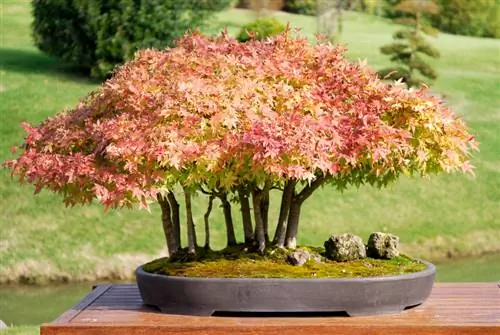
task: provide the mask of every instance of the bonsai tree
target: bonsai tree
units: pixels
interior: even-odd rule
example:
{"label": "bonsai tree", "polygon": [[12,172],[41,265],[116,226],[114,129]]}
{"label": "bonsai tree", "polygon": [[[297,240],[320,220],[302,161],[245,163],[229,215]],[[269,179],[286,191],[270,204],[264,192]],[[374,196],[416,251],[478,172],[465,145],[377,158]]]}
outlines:
{"label": "bonsai tree", "polygon": [[[169,252],[172,257],[182,248],[180,232],[180,202],[185,206],[188,251],[193,254],[198,252],[191,205],[193,195],[197,193],[209,197],[205,221],[206,235],[209,239],[209,217],[214,200],[222,201],[228,246],[237,244],[230,204],[239,204],[244,233],[243,242],[261,252],[271,245],[296,248],[301,211],[306,200],[323,185],[341,190],[351,186],[370,184],[380,188],[395,180],[402,174],[428,175],[432,173],[457,171],[472,172],[469,155],[476,143],[464,124],[443,103],[423,89],[407,90],[401,83],[385,84],[366,64],[349,62],[343,55],[343,48],[326,43],[312,44],[288,30],[272,39],[240,43],[226,34],[216,37],[206,37],[196,32],[182,37],[173,48],[164,50],[142,50],[135,58],[118,69],[111,78],[81,101],[75,108],[56,115],[37,126],[23,124],[27,134],[20,157],[5,163],[17,179],[34,185],[37,192],[45,188],[61,194],[66,205],[90,204],[95,198],[106,207],[149,207],[152,202],[158,202],[162,211],[161,219]],[[275,233],[269,233],[269,194],[271,189],[281,191],[280,211]]]}
{"label": "bonsai tree", "polygon": [[439,58],[440,52],[435,48],[426,40],[425,35],[436,36],[436,31],[433,27],[426,25],[421,16],[427,14],[434,14],[438,13],[439,9],[435,2],[431,0],[404,0],[394,7],[395,10],[406,14],[406,17],[397,18],[393,21],[409,26],[411,28],[397,31],[394,35],[395,42],[384,46],[380,49],[383,54],[391,56],[391,61],[401,64],[401,66],[387,68],[379,71],[381,77],[397,80],[401,78],[409,87],[414,86],[419,86],[424,83],[423,79],[418,77],[416,72],[420,72],[421,75],[432,80],[437,79],[437,73],[421,56],[422,54],[432,58]]}

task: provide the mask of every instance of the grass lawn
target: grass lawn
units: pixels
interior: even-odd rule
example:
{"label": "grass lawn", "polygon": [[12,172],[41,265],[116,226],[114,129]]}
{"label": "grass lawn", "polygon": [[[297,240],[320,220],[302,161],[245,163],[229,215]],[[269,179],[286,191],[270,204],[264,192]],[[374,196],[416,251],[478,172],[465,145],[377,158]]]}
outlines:
{"label": "grass lawn", "polygon": [[[496,153],[500,142],[498,123],[500,119],[500,40],[471,38],[441,34],[434,43],[442,53],[442,60],[434,61],[440,76],[433,87],[435,91],[445,95],[457,113],[467,121],[480,142],[481,152],[475,155],[473,162],[477,169],[475,178],[459,175],[433,177],[428,180],[403,178],[400,182],[382,191],[366,187],[350,190],[342,194],[330,189],[323,189],[313,196],[303,210],[299,243],[319,245],[332,233],[353,232],[365,238],[373,231],[389,231],[400,236],[407,253],[435,260],[450,255],[478,254],[487,251],[500,251],[500,156]],[[59,196],[44,192],[33,198],[33,189],[11,181],[8,171],[0,170],[0,282],[11,280],[38,282],[51,279],[86,280],[129,277],[138,264],[163,255],[164,241],[157,208],[151,212],[125,210],[106,213],[98,205],[82,208],[65,209]],[[36,49],[30,36],[30,0],[5,0],[0,4],[2,37],[0,48],[0,161],[11,158],[10,147],[22,142],[23,132],[19,124],[23,121],[36,123],[74,104],[81,98],[98,84],[69,73],[60,62],[47,56]],[[348,46],[350,59],[366,58],[376,68],[387,65],[387,59],[379,53],[378,48],[391,40],[391,33],[397,29],[395,25],[377,18],[355,13],[347,13],[342,39]],[[236,33],[241,25],[254,17],[244,10],[231,10],[218,16],[219,25],[227,25],[231,33]],[[278,19],[302,28],[305,35],[312,38],[316,28],[315,18],[278,13]],[[224,231],[221,214],[212,215],[214,246],[223,247]],[[195,219],[201,228],[205,201],[200,197],[195,204]],[[277,206],[271,207],[271,218],[277,218]]]}
{"label": "grass lawn", "polygon": [[39,326],[35,326],[29,325],[31,326],[17,326],[9,328],[8,329],[1,332],[2,335],[36,335],[40,334],[40,328]]}

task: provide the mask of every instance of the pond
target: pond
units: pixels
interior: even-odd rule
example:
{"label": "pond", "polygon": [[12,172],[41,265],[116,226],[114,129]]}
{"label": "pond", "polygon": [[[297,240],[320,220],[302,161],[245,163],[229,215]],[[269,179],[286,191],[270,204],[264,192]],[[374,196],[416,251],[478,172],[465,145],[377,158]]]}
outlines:
{"label": "pond", "polygon": [[[0,319],[8,325],[37,325],[41,323],[51,321],[86,295],[93,288],[91,283],[83,283],[54,286],[39,287],[33,286],[0,286]],[[437,265],[437,281],[446,282],[493,282],[500,281],[500,253],[469,259],[462,259],[450,261]]]}

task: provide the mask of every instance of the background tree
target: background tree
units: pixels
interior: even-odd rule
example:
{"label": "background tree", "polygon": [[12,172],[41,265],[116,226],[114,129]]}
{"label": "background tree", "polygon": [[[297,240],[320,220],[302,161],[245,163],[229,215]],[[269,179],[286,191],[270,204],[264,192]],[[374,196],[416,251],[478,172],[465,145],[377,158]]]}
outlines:
{"label": "background tree", "polygon": [[239,0],[237,3],[237,7],[242,8],[251,9],[259,14],[268,11],[277,11],[282,9],[284,5],[285,1],[283,0]]}
{"label": "background tree", "polygon": [[423,14],[436,14],[439,10],[436,4],[433,0],[404,0],[395,6],[395,10],[407,14],[407,17],[396,18],[395,22],[407,25],[412,28],[397,31],[393,36],[395,42],[381,47],[381,53],[391,56],[390,60],[401,65],[396,67],[391,67],[378,71],[381,77],[395,80],[402,79],[409,86],[419,86],[426,82],[417,75],[417,71],[423,76],[433,80],[437,78],[437,73],[425,60],[421,55],[425,55],[432,58],[438,58],[440,54],[438,50],[435,48],[426,40],[425,35],[435,36],[437,31],[423,21]]}
{"label": "background tree", "polygon": [[240,42],[245,42],[253,38],[258,40],[277,35],[283,32],[286,28],[284,24],[283,24],[275,18],[271,17],[267,17],[263,18],[260,18],[243,26],[238,34],[237,39]]}
{"label": "background tree", "polygon": [[431,22],[442,31],[454,34],[475,36],[480,37],[489,37],[500,38],[500,0],[476,0],[472,1],[466,0],[436,0],[441,9],[440,15],[431,16]]}
{"label": "background tree", "polygon": [[320,34],[328,37],[332,40],[339,40],[343,30],[343,12],[347,7],[350,1],[346,0],[316,0],[317,8],[316,12],[318,29],[318,34]]}
{"label": "background tree", "polygon": [[92,76],[101,78],[107,76],[114,67],[133,57],[138,49],[149,47],[163,48],[171,45],[188,30],[203,26],[213,14],[228,7],[232,0],[207,0],[203,1],[193,0],[78,0],[32,0],[34,21],[33,26],[33,34],[35,42],[39,49],[68,63],[89,72]]}
{"label": "background tree", "polygon": [[[24,125],[27,135],[20,157],[5,164],[20,181],[33,184],[37,192],[44,188],[60,193],[67,205],[87,204],[96,199],[106,207],[147,207],[155,201],[160,205],[166,242],[171,256],[176,256],[181,248],[179,199],[184,198],[187,253],[199,253],[190,199],[197,194],[206,194],[210,201],[205,216],[205,229],[209,235],[209,217],[214,201],[221,201],[228,246],[236,244],[231,207],[234,203],[239,204],[245,236],[243,240],[262,253],[270,244],[296,248],[302,206],[321,186],[329,185],[338,189],[368,184],[381,188],[404,174],[426,175],[439,172],[473,171],[469,161],[470,149],[476,145],[464,124],[443,103],[423,89],[410,91],[400,84],[384,84],[366,64],[349,62],[343,55],[343,49],[327,43],[313,44],[287,31],[269,40],[240,43],[225,34],[212,38],[196,33],[184,36],[171,50],[143,50],[131,61],[122,66],[96,91],[90,94],[75,108],[48,119],[38,126]],[[268,214],[271,189],[281,191],[280,212],[274,235],[269,233]]]}
{"label": "background tree", "polygon": [[319,0],[286,0],[285,2],[284,0],[284,5],[283,10],[288,12],[305,15],[313,16],[317,15],[317,1]]}

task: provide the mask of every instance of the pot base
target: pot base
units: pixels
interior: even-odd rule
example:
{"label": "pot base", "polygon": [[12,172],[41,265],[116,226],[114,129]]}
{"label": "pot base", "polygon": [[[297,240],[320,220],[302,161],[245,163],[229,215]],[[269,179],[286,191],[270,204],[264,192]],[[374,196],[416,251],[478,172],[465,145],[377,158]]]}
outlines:
{"label": "pot base", "polygon": [[209,316],[214,315],[236,315],[253,316],[260,315],[273,316],[273,313],[287,313],[298,316],[302,313],[308,316],[331,314],[344,312],[351,316],[358,316],[400,313],[404,310],[418,305],[424,302],[430,294],[434,280],[435,272],[434,265],[424,262],[428,266],[426,270],[410,274],[386,277],[322,279],[288,279],[198,278],[176,277],[147,273],[140,266],[136,271],[137,282],[141,296],[145,304],[155,306],[162,312],[172,314]]}

